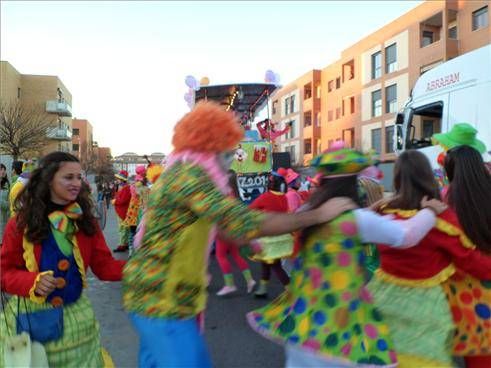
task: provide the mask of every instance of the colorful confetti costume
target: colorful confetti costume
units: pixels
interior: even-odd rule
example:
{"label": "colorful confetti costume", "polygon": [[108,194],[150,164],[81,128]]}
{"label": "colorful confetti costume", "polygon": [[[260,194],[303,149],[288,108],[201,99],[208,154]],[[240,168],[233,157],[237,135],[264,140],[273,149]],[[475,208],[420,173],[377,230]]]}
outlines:
{"label": "colorful confetti costume", "polygon": [[[74,203],[64,208],[53,204],[49,205],[55,210],[50,214],[51,230],[47,239],[40,244],[31,244],[17,229],[16,218],[11,219],[8,224],[1,252],[1,290],[13,295],[5,309],[5,315],[0,316],[0,336],[6,336],[16,329],[14,316],[17,312],[17,302],[20,298],[19,313],[50,309],[57,307],[63,307],[63,336],[59,339],[43,344],[48,356],[49,365],[53,367],[79,367],[83,366],[100,367],[113,365],[109,356],[101,347],[99,329],[91,304],[82,291],[86,286],[86,270],[88,265],[99,279],[109,281],[117,281],[121,279],[124,262],[113,259],[100,229],[91,237],[77,230],[73,220],[81,211],[79,205]],[[47,297],[37,296],[34,291],[41,275],[50,271],[57,280],[57,288]],[[8,327],[4,326],[6,317]],[[0,350],[4,346],[0,341]],[[0,359],[0,368],[4,360]],[[0,355],[3,359],[3,351]]]}
{"label": "colorful confetti costume", "polygon": [[198,331],[197,316],[205,310],[207,295],[206,289],[208,283],[207,270],[209,247],[213,238],[215,224],[232,236],[249,239],[255,236],[264,216],[251,210],[236,199],[228,197],[227,179],[218,165],[216,155],[183,151],[170,157],[165,171],[152,187],[148,206],[144,216],[145,228],[141,245],[124,269],[123,297],[124,303],[140,336],[140,366],[198,366],[205,367],[211,365],[203,340]]}
{"label": "colorful confetti costume", "polygon": [[252,327],[262,334],[286,345],[287,355],[289,351],[300,352],[305,355],[309,353],[311,357],[301,362],[287,359],[287,366],[327,366],[331,367],[360,366],[394,367],[398,364],[387,325],[379,312],[372,304],[370,295],[364,287],[363,257],[364,253],[362,243],[371,242],[384,238],[395,246],[410,246],[416,244],[433,226],[435,217],[430,210],[422,210],[412,223],[391,221],[363,208],[345,213],[334,220],[319,227],[307,238],[294,262],[290,285],[286,292],[269,305],[248,314],[248,320]]}
{"label": "colorful confetti costume", "polygon": [[[369,290],[373,293],[376,305],[380,310],[389,324],[402,367],[418,367],[423,366],[452,367],[451,352],[451,343],[455,328],[446,295],[442,287],[458,268],[480,279],[491,279],[491,259],[478,252],[462,231],[454,212],[449,209],[438,216],[435,228],[413,249],[395,250],[384,245],[378,245],[381,265],[368,285]],[[479,322],[484,326],[485,320],[489,318],[489,310],[478,302],[479,290],[475,291],[476,314],[483,319]],[[400,219],[411,218],[417,211],[408,211],[388,209],[383,212],[396,215]],[[468,299],[468,293],[464,293],[464,302],[473,302],[473,298]],[[467,317],[472,317],[463,310]],[[487,287],[484,282],[481,287]],[[447,290],[451,290],[450,283]]]}

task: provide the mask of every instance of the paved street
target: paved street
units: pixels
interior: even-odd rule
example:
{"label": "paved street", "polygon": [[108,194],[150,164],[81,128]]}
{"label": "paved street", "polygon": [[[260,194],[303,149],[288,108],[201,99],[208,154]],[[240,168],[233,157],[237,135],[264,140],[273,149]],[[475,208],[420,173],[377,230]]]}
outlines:
{"label": "paved street", "polygon": [[[215,367],[283,367],[283,351],[281,347],[268,341],[251,330],[245,319],[245,313],[265,304],[267,300],[258,300],[245,293],[245,284],[240,274],[235,275],[240,290],[236,295],[220,298],[214,294],[222,287],[222,277],[214,257],[212,257],[210,271],[213,277],[209,290],[210,295],[206,317],[206,338],[212,358]],[[89,280],[89,293],[101,327],[102,342],[112,356],[117,367],[135,367],[137,363],[138,339],[128,319],[121,306],[121,283],[101,282],[92,276]],[[109,246],[114,249],[118,241],[115,213],[111,206],[106,227],[104,232]],[[270,298],[278,295],[281,291],[281,287],[277,281],[273,279],[271,289]],[[253,274],[257,280],[259,277],[259,267],[253,263]],[[117,257],[124,258],[127,256],[117,254]]]}

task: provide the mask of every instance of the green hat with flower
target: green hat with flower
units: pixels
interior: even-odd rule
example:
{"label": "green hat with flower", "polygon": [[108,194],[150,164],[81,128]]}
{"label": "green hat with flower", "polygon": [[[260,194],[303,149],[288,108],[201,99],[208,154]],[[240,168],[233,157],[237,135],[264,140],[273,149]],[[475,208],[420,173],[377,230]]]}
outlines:
{"label": "green hat with flower", "polygon": [[481,141],[476,138],[477,130],[471,125],[467,123],[459,123],[454,125],[450,131],[446,133],[442,133],[434,134],[432,138],[433,142],[442,146],[448,150],[458,146],[465,145],[469,146],[475,149],[481,153],[486,152],[486,145]]}
{"label": "green hat with flower", "polygon": [[355,175],[364,169],[374,164],[371,156],[350,148],[342,148],[336,148],[327,150],[312,160],[311,165],[316,168],[324,177],[330,177]]}

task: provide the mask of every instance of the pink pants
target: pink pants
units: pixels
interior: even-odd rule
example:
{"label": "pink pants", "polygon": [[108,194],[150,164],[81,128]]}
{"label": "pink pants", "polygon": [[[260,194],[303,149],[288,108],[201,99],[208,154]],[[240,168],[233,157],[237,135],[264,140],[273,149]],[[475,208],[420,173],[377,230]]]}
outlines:
{"label": "pink pants", "polygon": [[243,259],[239,253],[238,247],[233,243],[229,243],[217,237],[216,242],[216,257],[223,274],[228,274],[232,272],[231,265],[227,258],[227,254],[230,253],[233,258],[241,271],[243,271],[249,268],[247,262]]}

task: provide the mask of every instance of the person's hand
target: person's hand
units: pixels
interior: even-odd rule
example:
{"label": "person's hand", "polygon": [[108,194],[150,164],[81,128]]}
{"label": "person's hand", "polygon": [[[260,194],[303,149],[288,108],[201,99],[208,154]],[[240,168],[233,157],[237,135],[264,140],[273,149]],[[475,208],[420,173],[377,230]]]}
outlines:
{"label": "person's hand", "polygon": [[43,274],[40,278],[36,285],[35,289],[35,293],[40,296],[47,296],[52,293],[55,289],[57,285],[56,280],[57,279],[52,276],[52,274]]}
{"label": "person's hand", "polygon": [[369,206],[369,209],[375,212],[378,212],[396,197],[390,196],[392,197],[389,197],[383,198],[375,202]]}
{"label": "person's hand", "polygon": [[337,197],[329,200],[315,210],[317,213],[318,219],[318,223],[323,223],[328,222],[343,213],[343,212],[357,208],[357,206],[350,198],[342,197]]}
{"label": "person's hand", "polygon": [[429,201],[426,195],[421,201],[421,208],[427,208],[431,210],[437,215],[438,215],[445,211],[448,207],[446,204],[441,201],[436,199],[430,199]]}

